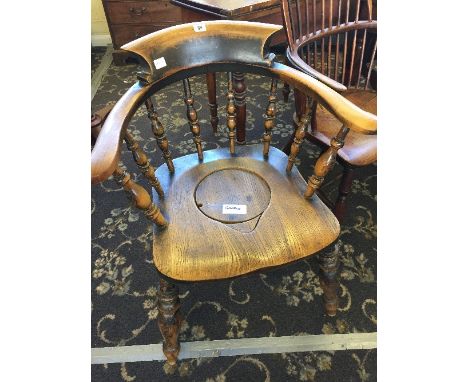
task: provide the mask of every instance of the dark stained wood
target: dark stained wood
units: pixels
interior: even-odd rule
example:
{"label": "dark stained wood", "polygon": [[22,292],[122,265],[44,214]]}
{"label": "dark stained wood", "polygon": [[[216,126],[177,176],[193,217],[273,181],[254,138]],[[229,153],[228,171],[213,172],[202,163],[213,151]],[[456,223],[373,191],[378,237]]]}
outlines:
{"label": "dark stained wood", "polygon": [[[295,167],[289,174],[285,170],[288,157],[273,146],[266,161],[263,155],[262,144],[250,146],[239,146],[235,157],[226,149],[205,151],[204,163],[199,163],[196,153],[173,160],[176,170],[174,175],[170,175],[165,164],[155,171],[167,196],[160,201],[162,210],[169,222],[168,229],[161,231],[155,228],[153,245],[154,261],[159,271],[171,279],[189,281],[229,278],[261,269],[291,262],[314,253],[334,241],[339,233],[339,226],[332,212],[315,196],[310,200],[304,199],[302,195],[306,188],[306,183]],[[269,205],[262,213],[254,229],[250,232],[240,231],[207,216],[201,212],[193,197],[195,188],[203,179],[214,172],[224,170],[227,177],[209,185],[215,194],[229,193],[227,187],[230,169],[241,169],[260,176],[268,185],[271,191]],[[155,201],[160,199],[154,192]],[[216,240],[206,240],[206,238],[216,238]],[[264,196],[260,196],[264,203]]]}
{"label": "dark stained wood", "polygon": [[[171,4],[181,7],[181,16],[184,23],[188,22],[214,20],[234,20],[253,21],[265,23],[281,24],[282,20],[280,5],[280,0],[171,0]],[[272,37],[272,45],[284,44],[287,40],[284,31]]]}
{"label": "dark stained wood", "polygon": [[154,136],[156,137],[157,143],[162,152],[165,161],[167,165],[170,172],[174,172],[174,167],[172,161],[172,155],[169,149],[169,144],[168,140],[166,136],[165,129],[160,121],[157,113],[151,100],[151,98],[147,98],[145,101],[145,105],[147,109],[148,113],[148,117],[151,122],[151,126]]}
{"label": "dark stained wood", "polygon": [[246,123],[246,103],[245,99],[246,93],[246,88],[244,74],[239,72],[233,72],[233,82],[234,94],[236,110],[236,139],[238,144],[245,144],[246,138],[245,121]]}
{"label": "dark stained wood", "polygon": [[318,255],[320,269],[319,276],[321,286],[323,290],[323,298],[326,313],[330,316],[335,316],[338,308],[338,297],[337,293],[339,284],[337,279],[339,264],[338,251],[336,250],[328,253],[323,252]]}
{"label": "dark stained wood", "polygon": [[235,133],[237,121],[236,119],[236,115],[235,98],[233,88],[233,77],[231,71],[228,74],[228,84],[227,103],[226,108],[227,118],[226,116],[227,121],[227,125],[229,132],[229,141],[230,153],[233,154],[235,153],[235,139],[236,135]]}
{"label": "dark stained wood", "polygon": [[354,169],[346,165],[343,170],[343,174],[341,178],[338,192],[338,196],[334,205],[333,210],[334,214],[341,223],[344,219],[346,212],[346,200],[348,195],[351,190],[354,173]]}
{"label": "dark stained wood", "polygon": [[288,102],[289,98],[290,90],[291,92],[289,84],[285,83],[284,82],[282,91],[283,97],[283,99],[285,103]]}
{"label": "dark stained wood", "polygon": [[208,94],[208,98],[211,118],[210,120],[212,127],[213,133],[216,133],[218,125],[219,119],[217,115],[217,106],[218,108],[216,97],[216,73],[207,73],[206,76]]}
{"label": "dark stained wood", "polygon": [[170,365],[175,365],[180,351],[180,344],[178,338],[180,330],[182,319],[180,311],[179,288],[174,284],[170,283],[166,280],[161,278],[160,280],[158,300],[158,325],[163,338],[163,351]]}
{"label": "dark stained wood", "polygon": [[272,130],[274,127],[274,122],[276,111],[276,105],[277,97],[276,99],[277,80],[273,79],[271,82],[270,91],[268,101],[268,105],[265,112],[264,130],[263,139],[264,148],[263,151],[264,156],[267,157],[268,155],[270,144],[272,137]]}

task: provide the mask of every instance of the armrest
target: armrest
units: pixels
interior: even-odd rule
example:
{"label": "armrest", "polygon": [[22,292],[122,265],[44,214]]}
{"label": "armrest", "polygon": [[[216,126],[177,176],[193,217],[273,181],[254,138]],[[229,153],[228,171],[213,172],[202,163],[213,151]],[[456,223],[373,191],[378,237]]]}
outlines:
{"label": "armrest", "polygon": [[286,53],[288,59],[296,68],[317,79],[333,89],[338,92],[343,92],[347,90],[347,87],[340,83],[319,72],[313,68],[305,62],[300,58],[296,51],[292,52],[288,48]]}
{"label": "armrest", "polygon": [[377,130],[377,117],[373,114],[365,111],[346,99],[334,90],[329,87],[318,80],[304,73],[279,63],[272,63],[271,71],[277,75],[281,80],[290,84],[305,94],[316,100],[334,115],[347,127],[357,132],[364,134],[376,134]]}
{"label": "armrest", "polygon": [[97,139],[91,155],[91,179],[93,184],[101,182],[110,177],[116,168],[120,157],[122,140],[122,136],[132,116],[144,99],[149,87],[140,85],[142,83],[135,83],[120,99],[115,105],[106,119]]}

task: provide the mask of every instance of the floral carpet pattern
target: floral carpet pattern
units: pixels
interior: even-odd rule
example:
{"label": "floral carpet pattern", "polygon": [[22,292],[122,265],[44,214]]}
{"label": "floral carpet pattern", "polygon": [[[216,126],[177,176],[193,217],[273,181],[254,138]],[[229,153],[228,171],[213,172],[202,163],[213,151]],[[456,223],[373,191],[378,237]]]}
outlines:
{"label": "floral carpet pattern", "polygon": [[[339,313],[334,317],[328,317],[323,312],[316,257],[281,268],[232,280],[179,285],[184,320],[180,340],[189,341],[313,334],[372,332],[377,331],[376,288],[377,255],[376,246],[376,165],[357,170],[349,200],[348,212],[339,241],[327,251],[337,251],[341,260]],[[124,192],[113,180],[109,180],[92,187],[91,213],[92,225],[91,251],[92,255],[92,347],[140,345],[162,342],[156,323],[158,312],[156,307],[158,279],[152,261],[152,227],[140,212],[130,206]],[[92,381],[201,381],[205,382],[240,381],[375,381],[377,350],[367,350],[278,354],[182,360],[174,368],[162,362],[142,362],[92,366]],[[154,97],[156,108],[166,129],[174,158],[196,151],[186,117],[182,83],[175,83]],[[218,133],[213,134],[210,126],[206,85],[204,76],[192,78],[191,84],[202,132],[204,150],[228,146],[225,112],[226,75],[217,73],[217,87],[219,124]],[[260,143],[263,131],[263,114],[267,103],[270,80],[250,74],[246,77],[247,91],[247,143]],[[118,100],[135,81],[136,65],[121,67],[110,65],[91,104],[94,111]],[[144,108],[140,108],[130,123],[129,128],[156,168],[163,163]],[[276,123],[271,144],[281,149],[292,132],[293,94],[285,104],[279,85]],[[312,174],[312,165],[320,152],[318,148],[304,141],[296,164],[305,179]],[[124,148],[121,163],[148,192],[150,187],[137,168],[129,151]],[[341,169],[338,164],[325,180],[323,190],[333,198],[336,194]]]}

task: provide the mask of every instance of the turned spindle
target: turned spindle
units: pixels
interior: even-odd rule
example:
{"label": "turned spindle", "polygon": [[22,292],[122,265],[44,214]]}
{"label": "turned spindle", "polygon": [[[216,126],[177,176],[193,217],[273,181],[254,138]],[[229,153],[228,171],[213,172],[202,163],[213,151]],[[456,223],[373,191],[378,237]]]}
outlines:
{"label": "turned spindle", "polygon": [[344,140],[349,130],[350,129],[343,125],[335,137],[331,140],[331,144],[329,148],[319,157],[315,164],[314,171],[314,175],[310,176],[308,181],[307,188],[304,194],[304,197],[309,198],[315,193],[322,183],[326,175],[333,167],[336,162],[336,157],[338,150],[342,148],[344,144]]}
{"label": "turned spindle", "polygon": [[208,94],[208,98],[210,111],[210,116],[211,116],[210,120],[213,132],[216,134],[219,120],[217,113],[217,108],[218,106],[216,100],[216,73],[207,73],[206,76]]}
{"label": "turned spindle", "polygon": [[272,139],[272,130],[274,126],[274,122],[276,111],[276,106],[277,96],[276,98],[277,81],[276,79],[272,79],[271,83],[269,96],[268,100],[269,102],[267,107],[265,113],[264,127],[265,131],[263,135],[263,154],[266,158],[268,156],[270,144]]}
{"label": "turned spindle", "polygon": [[124,190],[134,206],[143,211],[146,217],[152,222],[161,227],[167,226],[167,222],[158,207],[152,203],[150,196],[144,188],[132,180],[130,174],[122,169],[118,165],[113,174],[115,180]]}
{"label": "turned spindle", "polygon": [[244,73],[240,72],[234,72],[232,74],[234,95],[236,111],[236,139],[238,144],[246,144],[246,89]]}
{"label": "turned spindle", "polygon": [[235,139],[236,135],[235,131],[236,127],[236,108],[234,100],[233,81],[232,77],[232,73],[228,73],[228,83],[227,104],[226,108],[227,116],[227,126],[229,130],[230,153],[233,154],[235,153]]}
{"label": "turned spindle", "polygon": [[194,142],[196,146],[199,161],[203,161],[203,151],[201,142],[200,131],[200,125],[199,125],[197,113],[194,107],[194,100],[191,92],[190,83],[188,79],[183,79],[184,92],[185,96],[184,101],[186,105],[187,111],[187,116],[190,128],[193,135]]}
{"label": "turned spindle", "polygon": [[168,168],[169,172],[174,173],[174,167],[172,159],[172,155],[169,149],[169,145],[168,140],[166,136],[165,129],[159,119],[158,115],[150,98],[148,98],[145,102],[146,107],[148,112],[148,118],[150,119],[151,123],[152,130],[155,137],[158,145],[162,152],[163,156]]}
{"label": "turned spindle", "polygon": [[149,163],[146,153],[141,149],[131,133],[126,129],[124,137],[127,147],[132,153],[135,162],[140,169],[142,173],[147,179],[150,183],[155,189],[161,198],[165,195],[159,181],[155,175],[155,170],[153,166]]}
{"label": "turned spindle", "polygon": [[301,117],[294,135],[294,138],[290,148],[290,153],[288,158],[287,171],[291,171],[292,167],[294,164],[307,130],[311,117],[312,110],[312,106],[310,102],[308,102],[305,110]]}

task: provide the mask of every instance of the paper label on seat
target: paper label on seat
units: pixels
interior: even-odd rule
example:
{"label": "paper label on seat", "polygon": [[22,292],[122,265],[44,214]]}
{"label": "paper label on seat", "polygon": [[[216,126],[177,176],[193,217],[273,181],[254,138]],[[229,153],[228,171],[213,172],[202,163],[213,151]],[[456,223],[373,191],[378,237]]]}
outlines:
{"label": "paper label on seat", "polygon": [[206,31],[206,26],[204,22],[194,22],[193,25],[194,31],[197,32],[202,32]]}
{"label": "paper label on seat", "polygon": [[160,58],[154,60],[154,62],[156,69],[160,69],[167,66],[167,64],[164,57],[160,57]]}
{"label": "paper label on seat", "polygon": [[238,214],[240,215],[247,214],[247,207],[246,205],[228,204],[223,204],[222,211],[223,214]]}

